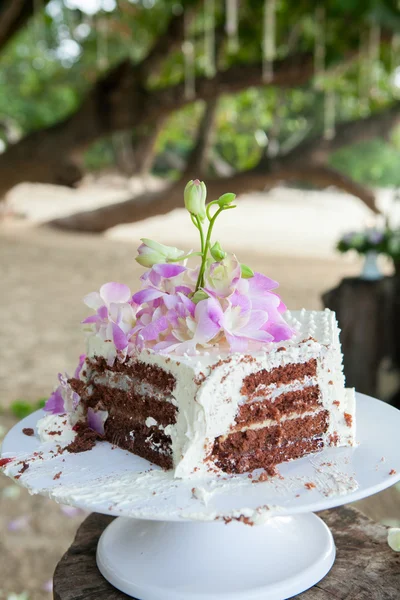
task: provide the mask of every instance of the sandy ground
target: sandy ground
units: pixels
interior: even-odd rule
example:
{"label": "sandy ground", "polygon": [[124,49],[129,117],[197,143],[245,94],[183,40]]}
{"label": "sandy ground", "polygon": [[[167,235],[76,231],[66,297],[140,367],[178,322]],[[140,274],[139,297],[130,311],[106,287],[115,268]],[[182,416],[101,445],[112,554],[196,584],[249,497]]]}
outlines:
{"label": "sandy ground", "polygon": [[[104,237],[67,234],[31,225],[68,211],[64,203],[70,201],[69,211],[96,205],[110,201],[112,195],[108,189],[101,191],[97,183],[86,194],[82,191],[58,190],[50,186],[21,186],[13,191],[11,210],[27,215],[30,219],[7,219],[0,227],[0,286],[0,346],[1,350],[0,371],[0,435],[15,422],[5,409],[16,399],[35,400],[48,395],[55,383],[58,371],[72,372],[78,355],[84,350],[84,340],[78,324],[88,314],[81,300],[86,293],[98,289],[103,282],[111,280],[123,281],[135,289],[141,269],[134,261],[135,249],[141,236],[151,237],[189,249],[198,243],[186,225],[184,211],[176,211],[168,216],[114,229]],[[341,194],[317,194],[280,190],[264,196],[256,195],[242,199],[239,207],[218,231],[218,236],[225,247],[235,249],[242,261],[280,281],[282,296],[290,308],[319,308],[321,293],[334,285],[344,276],[359,273],[360,263],[354,258],[344,259],[335,255],[332,248],[338,234],[371,221],[371,215],[360,203]],[[56,563],[71,541],[82,515],[69,513],[44,498],[32,497],[0,475],[0,599],[7,599],[11,593],[27,593],[20,600],[36,600],[50,598],[50,593],[45,590]],[[362,508],[375,519],[400,520],[400,494],[393,489],[362,503]],[[130,192],[122,182],[116,196],[121,200]],[[384,203],[389,196],[382,195]]]}

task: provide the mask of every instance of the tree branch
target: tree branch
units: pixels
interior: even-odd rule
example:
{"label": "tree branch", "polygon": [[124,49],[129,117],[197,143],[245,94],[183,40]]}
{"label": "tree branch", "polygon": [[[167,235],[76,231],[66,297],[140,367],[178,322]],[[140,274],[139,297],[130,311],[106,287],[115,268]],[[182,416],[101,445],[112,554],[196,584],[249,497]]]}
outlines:
{"label": "tree branch", "polygon": [[[373,193],[363,186],[353,181],[346,176],[328,167],[320,165],[298,166],[287,166],[263,173],[257,168],[239,173],[229,178],[215,178],[207,180],[208,197],[216,198],[228,191],[234,191],[237,195],[269,189],[284,181],[289,182],[305,182],[314,184],[320,187],[334,186],[347,192],[359,198],[374,212],[379,212],[375,206],[375,199]],[[118,224],[135,222],[158,215],[166,214],[175,209],[182,207],[183,192],[187,181],[186,176],[173,185],[150,194],[146,193],[126,201],[90,211],[79,213],[51,221],[49,225],[62,229],[100,233]]]}
{"label": "tree branch", "polygon": [[363,201],[365,205],[375,213],[380,214],[375,204],[375,195],[369,188],[355,181],[346,175],[330,167],[322,165],[314,165],[313,164],[300,168],[290,168],[286,173],[285,181],[301,181],[311,183],[316,186],[322,188],[333,186],[358,198]]}
{"label": "tree branch", "polygon": [[287,154],[279,159],[282,166],[286,162],[292,163],[293,161],[302,162],[312,161],[319,162],[325,161],[331,153],[345,146],[370,140],[379,137],[388,138],[391,132],[396,125],[400,124],[400,101],[398,101],[388,108],[378,113],[353,121],[338,123],[336,126],[335,137],[330,140],[324,140],[321,136],[308,138],[297,146]]}
{"label": "tree branch", "polygon": [[138,66],[138,72],[141,80],[144,81],[149,74],[153,75],[158,72],[166,58],[174,51],[178,49],[184,40],[185,34],[185,23],[189,22],[193,18],[196,6],[199,4],[199,0],[184,0],[182,3],[182,12],[171,18],[164,33],[160,34],[146,56]]}
{"label": "tree branch", "polygon": [[[313,64],[313,56],[309,53],[301,53],[275,61],[272,80],[268,83],[263,82],[262,67],[260,63],[232,66],[224,71],[220,71],[212,78],[200,77],[196,78],[196,100],[210,100],[224,94],[232,94],[249,87],[275,86],[285,88],[297,87],[308,83],[313,76],[314,71]],[[142,118],[153,118],[154,112],[178,110],[192,101],[184,97],[184,83],[174,85],[149,92],[146,110]]]}
{"label": "tree branch", "polygon": [[[50,127],[28,135],[12,146],[4,153],[0,155],[0,198],[12,187],[24,180],[46,183],[75,183],[75,176],[71,179],[69,175],[73,164],[77,170],[81,153],[92,143],[98,139],[113,132],[132,129],[140,125],[154,125],[166,118],[170,114],[190,102],[184,95],[183,84],[149,92],[140,85],[135,68],[128,60],[116,67],[97,82],[79,109],[68,118]],[[199,78],[197,82],[197,99],[212,100],[224,93],[234,93],[250,86],[263,86],[261,66],[257,65],[230,66],[225,72],[218,72],[213,79]],[[274,77],[268,85],[297,86],[306,83],[313,75],[312,55],[306,54],[293,56],[275,62]],[[67,165],[68,177],[60,176],[63,164]],[[60,163],[59,148],[63,149],[63,159]]]}
{"label": "tree branch", "polygon": [[[26,24],[30,17],[34,14],[35,4],[34,0],[3,0],[0,4],[0,50],[2,50],[13,36]],[[43,4],[47,4],[50,0],[43,0]]]}

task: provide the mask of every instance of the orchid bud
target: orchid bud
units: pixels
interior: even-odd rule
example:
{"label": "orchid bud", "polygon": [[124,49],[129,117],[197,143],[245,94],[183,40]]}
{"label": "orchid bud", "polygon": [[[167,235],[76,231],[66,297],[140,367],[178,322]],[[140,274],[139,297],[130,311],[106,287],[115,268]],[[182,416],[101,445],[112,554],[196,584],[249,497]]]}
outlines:
{"label": "orchid bud", "polygon": [[184,252],[175,247],[167,246],[146,238],[141,238],[142,243],[138,249],[138,256],[134,259],[142,266],[150,268],[157,264],[162,264],[166,263],[170,260],[174,261],[184,254]]}
{"label": "orchid bud", "polygon": [[247,279],[252,278],[254,275],[254,273],[252,269],[246,265],[242,264],[241,265],[241,274],[242,278]]}
{"label": "orchid bud", "polygon": [[227,254],[222,248],[219,242],[215,242],[215,244],[211,247],[210,252],[215,261],[219,261],[223,260],[227,255]]}
{"label": "orchid bud", "polygon": [[217,201],[217,202],[220,208],[224,208],[231,205],[235,199],[236,198],[236,194],[232,193],[224,193]]}
{"label": "orchid bud", "polygon": [[200,301],[205,300],[209,298],[209,295],[205,292],[202,290],[197,290],[191,299],[194,304],[198,304]]}
{"label": "orchid bud", "polygon": [[202,223],[206,217],[206,212],[205,205],[207,193],[206,187],[204,182],[201,182],[197,179],[188,182],[185,188],[184,193],[184,201],[186,209],[193,215],[198,217]]}

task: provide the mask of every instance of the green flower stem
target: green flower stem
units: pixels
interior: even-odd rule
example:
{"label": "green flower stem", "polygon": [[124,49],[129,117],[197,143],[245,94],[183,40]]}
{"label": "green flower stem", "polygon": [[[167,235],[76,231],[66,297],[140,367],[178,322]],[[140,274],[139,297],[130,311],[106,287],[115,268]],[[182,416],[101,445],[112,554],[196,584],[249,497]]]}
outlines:
{"label": "green flower stem", "polygon": [[190,215],[192,222],[197,229],[199,229],[199,226],[197,220],[196,222],[196,217],[191,212]]}
{"label": "green flower stem", "polygon": [[[211,236],[214,225],[217,218],[221,212],[223,212],[224,208],[219,208],[210,221],[207,233],[204,250],[202,254],[202,261],[196,285],[196,293],[199,288],[204,286],[204,275],[206,266],[207,258],[210,246]],[[212,204],[211,202],[209,206]]]}
{"label": "green flower stem", "polygon": [[180,262],[189,258],[196,256],[202,256],[202,253],[200,252],[194,252],[187,255],[179,257],[175,259],[168,259],[168,263],[173,263]]}
{"label": "green flower stem", "polygon": [[196,225],[198,229],[200,234],[201,244],[201,254],[203,254],[205,249],[204,246],[204,234],[202,224],[198,216],[196,216],[194,217],[197,223],[197,225]]}
{"label": "green flower stem", "polygon": [[218,204],[218,200],[217,200],[210,202],[206,207],[206,214],[209,221],[211,222],[212,218],[210,215],[210,209],[213,205]]}

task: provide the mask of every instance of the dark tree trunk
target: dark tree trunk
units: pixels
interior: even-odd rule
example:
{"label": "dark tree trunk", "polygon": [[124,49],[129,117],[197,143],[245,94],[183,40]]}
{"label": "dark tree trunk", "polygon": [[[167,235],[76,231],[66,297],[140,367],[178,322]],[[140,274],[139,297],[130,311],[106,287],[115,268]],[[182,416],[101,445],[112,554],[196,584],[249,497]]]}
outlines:
{"label": "dark tree trunk", "polygon": [[[4,47],[21,28],[26,25],[27,21],[31,18],[34,13],[35,7],[35,0],[2,0],[0,3],[0,51]],[[51,0],[42,0],[42,5],[43,7]]]}
{"label": "dark tree trunk", "polygon": [[377,281],[366,281],[359,278],[349,278],[342,280],[339,286],[324,294],[323,299],[325,306],[336,312],[337,317],[341,331],[341,340],[344,359],[344,371],[346,378],[346,386],[355,387],[357,391],[374,396],[379,396],[378,375],[383,359],[388,359],[394,369],[400,371],[400,277],[396,275],[392,277],[386,277]]}
{"label": "dark tree trunk", "polygon": [[206,171],[210,158],[210,154],[212,146],[216,113],[218,101],[216,97],[206,103],[201,121],[199,127],[193,149],[189,157],[185,171],[185,175],[188,179],[200,178]]}
{"label": "dark tree trunk", "polygon": [[[397,554],[390,549],[387,543],[387,529],[381,525],[377,524],[357,510],[349,506],[342,507],[318,513],[332,531],[337,549],[337,557],[332,569],[324,579],[305,592],[293,598],[299,600],[394,600],[398,599],[399,558]],[[84,522],[79,529],[72,545],[57,565],[54,575],[54,600],[128,600],[127,596],[110,585],[101,575],[96,564],[96,549],[100,535],[113,519],[109,516],[93,513]]]}

